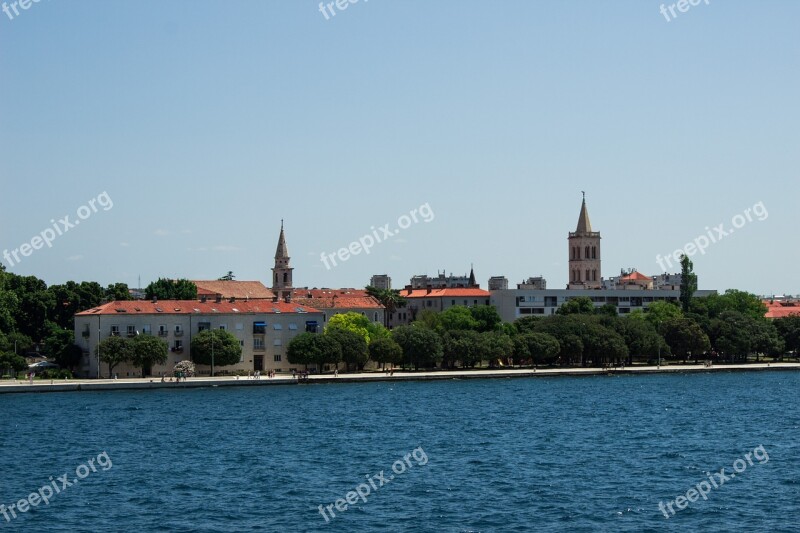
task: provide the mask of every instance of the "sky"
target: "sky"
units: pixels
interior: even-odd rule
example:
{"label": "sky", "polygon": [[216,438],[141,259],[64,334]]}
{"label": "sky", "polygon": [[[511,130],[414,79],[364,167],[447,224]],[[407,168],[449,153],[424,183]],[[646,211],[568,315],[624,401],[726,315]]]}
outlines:
{"label": "sky", "polygon": [[[373,274],[389,274],[399,289],[415,274],[468,273],[471,265],[484,289],[490,276],[507,276],[512,286],[530,276],[544,275],[550,289],[567,283],[567,232],[575,231],[583,190],[594,230],[602,233],[602,275],[609,278],[630,267],[649,275],[680,270],[661,259],[680,249],[690,253],[701,289],[740,289],[762,294],[798,294],[800,155],[800,3],[791,1],[704,0],[683,13],[657,0],[577,1],[360,0],[341,9],[306,0],[156,1],[44,0],[0,14],[0,261],[10,273],[38,276],[50,284],[85,280],[143,286],[159,277],[215,279],[231,270],[239,280],[260,280],[268,285],[280,227],[283,219],[296,287],[364,287]],[[702,253],[685,245],[704,245]]]}

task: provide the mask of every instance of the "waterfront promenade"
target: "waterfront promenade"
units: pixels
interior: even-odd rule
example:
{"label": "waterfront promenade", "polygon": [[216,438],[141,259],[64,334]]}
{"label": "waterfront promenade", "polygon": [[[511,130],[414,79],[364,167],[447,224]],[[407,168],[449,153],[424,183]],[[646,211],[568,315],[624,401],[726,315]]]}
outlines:
{"label": "waterfront promenade", "polygon": [[288,375],[279,375],[274,378],[263,376],[258,379],[231,376],[215,377],[196,377],[180,382],[163,382],[158,378],[43,380],[34,380],[32,384],[22,380],[5,380],[0,383],[0,393],[100,391],[121,390],[197,388],[208,387],[287,385],[347,382],[412,381],[467,379],[513,378],[638,374],[746,371],[800,371],[800,363],[761,363],[753,364],[703,366],[698,364],[615,368],[602,369],[598,368],[498,369],[421,371],[417,372],[396,370],[392,375],[379,371],[335,375],[329,374],[309,375],[307,379],[298,379]]}

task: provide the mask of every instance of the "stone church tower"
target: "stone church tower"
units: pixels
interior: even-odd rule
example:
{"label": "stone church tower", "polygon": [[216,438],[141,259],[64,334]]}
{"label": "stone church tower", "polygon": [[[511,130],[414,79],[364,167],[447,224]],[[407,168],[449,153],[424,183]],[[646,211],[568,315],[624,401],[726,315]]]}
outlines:
{"label": "stone church tower", "polygon": [[272,270],[273,274],[273,279],[272,290],[276,297],[283,301],[291,297],[293,291],[292,278],[292,274],[293,268],[290,267],[290,259],[286,243],[284,231],[283,220],[281,222],[281,229],[278,243],[275,255],[275,265]]}
{"label": "stone church tower", "polygon": [[584,195],[576,231],[569,233],[568,241],[569,247],[569,278],[568,289],[598,289],[602,287],[600,242],[601,238],[599,231],[593,233],[586,204]]}

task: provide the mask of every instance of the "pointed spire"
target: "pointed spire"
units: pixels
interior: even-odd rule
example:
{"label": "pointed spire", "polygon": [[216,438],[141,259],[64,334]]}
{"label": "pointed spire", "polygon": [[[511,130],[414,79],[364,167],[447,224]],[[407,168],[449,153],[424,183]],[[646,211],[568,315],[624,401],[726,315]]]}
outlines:
{"label": "pointed spire", "polygon": [[474,273],[473,265],[471,263],[471,267],[469,279],[469,285],[474,287],[475,285],[476,287],[476,281]]}
{"label": "pointed spire", "polygon": [[288,259],[289,257],[288,250],[285,239],[284,228],[284,223],[283,218],[281,222],[281,227],[278,244],[276,250],[275,259]]}
{"label": "pointed spire", "polygon": [[592,229],[586,205],[585,196],[585,191],[582,191],[583,195],[583,199],[581,209],[577,226],[576,233],[591,233]]}

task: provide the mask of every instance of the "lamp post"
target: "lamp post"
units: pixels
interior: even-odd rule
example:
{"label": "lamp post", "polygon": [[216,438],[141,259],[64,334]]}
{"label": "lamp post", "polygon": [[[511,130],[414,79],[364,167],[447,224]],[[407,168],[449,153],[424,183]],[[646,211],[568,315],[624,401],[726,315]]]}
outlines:
{"label": "lamp post", "polygon": [[215,337],[214,332],[215,333],[213,329],[210,329],[212,345],[212,349],[211,368],[211,377],[214,377],[214,335]]}

